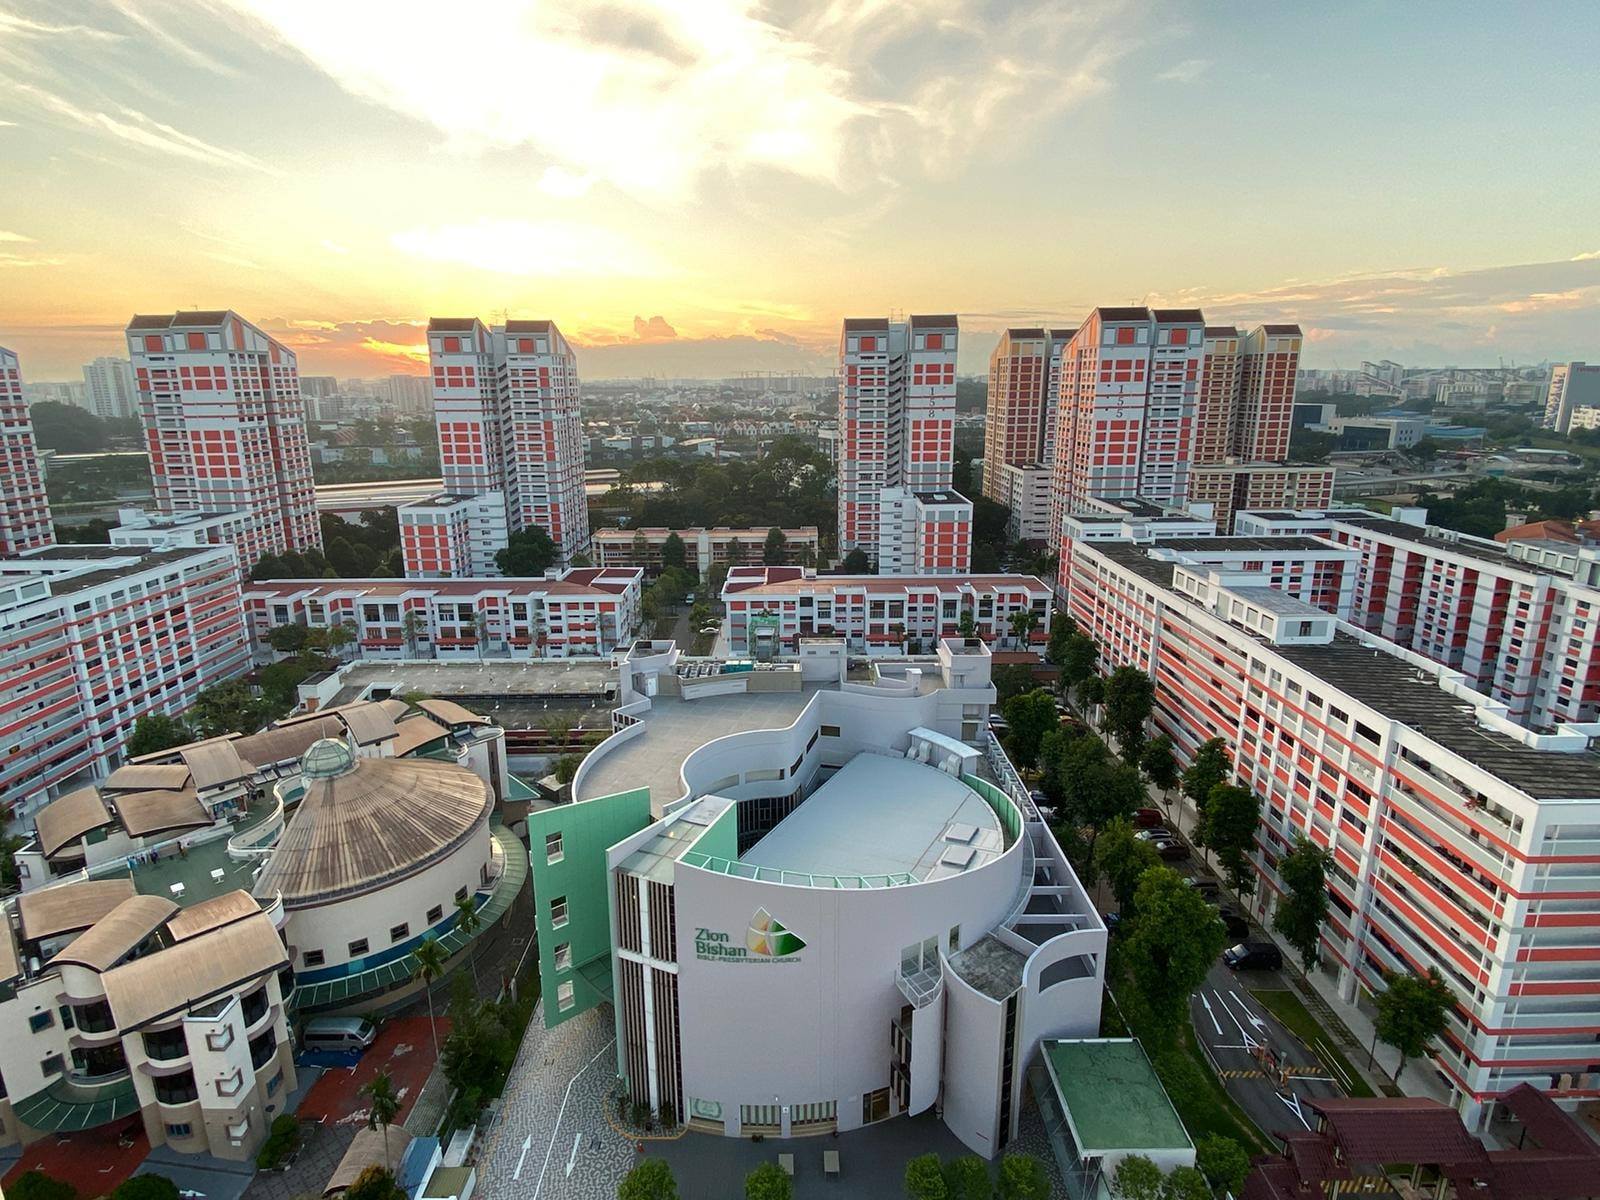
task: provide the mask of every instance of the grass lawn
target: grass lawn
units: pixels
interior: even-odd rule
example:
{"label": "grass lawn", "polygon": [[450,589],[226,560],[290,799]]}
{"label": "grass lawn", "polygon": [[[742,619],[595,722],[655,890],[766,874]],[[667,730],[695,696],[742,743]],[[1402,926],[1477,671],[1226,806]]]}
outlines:
{"label": "grass lawn", "polygon": [[1252,995],[1287,1028],[1324,1061],[1324,1065],[1345,1083],[1348,1094],[1355,1097],[1371,1097],[1375,1094],[1365,1080],[1338,1048],[1333,1039],[1292,991],[1278,989],[1252,989]]}

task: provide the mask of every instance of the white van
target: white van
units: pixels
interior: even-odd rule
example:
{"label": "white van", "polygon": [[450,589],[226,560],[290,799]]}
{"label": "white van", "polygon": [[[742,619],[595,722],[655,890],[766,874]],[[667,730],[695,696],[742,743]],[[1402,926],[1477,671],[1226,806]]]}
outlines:
{"label": "white van", "polygon": [[376,1035],[376,1028],[370,1021],[359,1017],[318,1017],[307,1022],[302,1038],[302,1048],[308,1052],[363,1051],[372,1045]]}

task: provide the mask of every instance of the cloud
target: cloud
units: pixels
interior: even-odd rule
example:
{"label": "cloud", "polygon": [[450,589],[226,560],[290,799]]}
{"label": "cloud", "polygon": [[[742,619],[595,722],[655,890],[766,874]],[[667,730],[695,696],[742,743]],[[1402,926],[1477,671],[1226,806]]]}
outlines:
{"label": "cloud", "polygon": [[275,168],[245,153],[212,144],[157,120],[138,110],[124,105],[111,106],[112,110],[82,107],[63,97],[40,87],[0,76],[0,80],[8,83],[11,97],[26,103],[60,126],[77,128],[101,137],[108,137],[140,149],[210,166],[245,169],[271,174],[280,174]]}
{"label": "cloud", "polygon": [[663,317],[656,315],[646,320],[636,314],[632,321],[635,340],[669,340],[677,337],[676,331]]}
{"label": "cloud", "polygon": [[341,255],[348,255],[350,251],[348,247],[328,239],[322,239],[319,244],[325,250],[331,253]]}
{"label": "cloud", "polygon": [[12,231],[4,230],[0,230],[0,243],[31,243],[35,239]]}
{"label": "cloud", "polygon": [[361,347],[370,353],[381,357],[398,359],[408,362],[429,363],[429,353],[426,342],[415,344],[401,344],[368,337],[362,340]]}
{"label": "cloud", "polygon": [[57,257],[49,257],[18,255],[0,250],[0,268],[15,268],[44,267],[60,265],[67,260]]}
{"label": "cloud", "polygon": [[1573,256],[1571,260],[1575,262],[1600,259],[1600,250],[1583,252]]}
{"label": "cloud", "polygon": [[539,190],[549,195],[565,199],[581,198],[589,192],[596,180],[592,174],[578,174],[558,165],[552,165],[544,171],[537,186]]}
{"label": "cloud", "polygon": [[350,0],[314,6],[267,0],[216,0],[254,28],[243,34],[308,62],[352,96],[434,128],[448,149],[465,153],[527,147],[548,163],[536,186],[546,194],[572,199],[600,181],[637,196],[687,199],[704,176],[773,171],[863,194],[876,194],[875,184],[903,177],[895,162],[912,159],[942,176],[1003,130],[1011,137],[1110,87],[1109,67],[1138,43],[1119,0],[1039,0],[1027,6],[996,6],[984,0],[827,0],[541,0],[486,0],[469,19],[429,21],[425,37],[382,0]]}
{"label": "cloud", "polygon": [[6,35],[20,37],[63,37],[101,41],[110,40],[119,40],[119,35],[99,28],[78,24],[49,24],[28,19],[0,9],[0,36]]}
{"label": "cloud", "polygon": [[213,252],[207,252],[206,257],[224,265],[251,270],[258,270],[262,269],[260,264],[250,259],[240,256],[229,254]]}
{"label": "cloud", "polygon": [[483,219],[473,223],[418,228],[393,234],[389,240],[394,248],[417,259],[461,265],[501,274],[531,277],[556,277],[573,275],[641,277],[663,273],[665,269],[652,253],[612,230],[562,221],[532,221]]}
{"label": "cloud", "polygon": [[1194,82],[1207,72],[1212,65],[1212,60],[1200,58],[1192,58],[1181,61],[1156,75],[1158,81],[1168,82],[1189,83]]}

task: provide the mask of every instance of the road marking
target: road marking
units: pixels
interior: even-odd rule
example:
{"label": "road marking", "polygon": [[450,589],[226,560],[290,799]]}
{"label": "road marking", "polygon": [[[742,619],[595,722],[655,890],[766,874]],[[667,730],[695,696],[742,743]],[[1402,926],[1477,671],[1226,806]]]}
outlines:
{"label": "road marking", "polygon": [[518,1163],[513,1175],[513,1182],[519,1182],[525,1160],[531,1147],[531,1134],[526,1136],[522,1145]]}
{"label": "road marking", "polygon": [[557,1119],[551,1131],[551,1139],[536,1187],[530,1200],[538,1200],[555,1142],[570,1096],[571,1088],[579,1078],[615,1044],[614,1036],[604,1047],[569,1079]]}
{"label": "road marking", "polygon": [[1310,1126],[1303,1114],[1298,1096],[1291,1092],[1287,1095],[1279,1092],[1278,1097],[1293,1113],[1296,1117],[1307,1130]]}
{"label": "road marking", "polygon": [[1233,1022],[1245,1044],[1244,1048],[1248,1050],[1254,1050],[1260,1045],[1242,1025],[1233,1011],[1232,1007],[1227,1004],[1225,998],[1229,993],[1217,993],[1214,990],[1213,994],[1217,996],[1218,1002]]}
{"label": "road marking", "polygon": [[1202,991],[1200,996],[1203,1005],[1214,1026],[1216,1034],[1220,1037],[1222,1033],[1222,1029],[1219,1023],[1208,999]]}
{"label": "road marking", "polygon": [[580,1130],[575,1138],[565,1173],[569,1179],[574,1168],[576,1158],[583,1134]]}

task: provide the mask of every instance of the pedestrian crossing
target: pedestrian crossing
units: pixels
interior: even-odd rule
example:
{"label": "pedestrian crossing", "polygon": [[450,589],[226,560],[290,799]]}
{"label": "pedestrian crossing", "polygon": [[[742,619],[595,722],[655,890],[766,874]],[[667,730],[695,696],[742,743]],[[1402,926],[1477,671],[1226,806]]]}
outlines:
{"label": "pedestrian crossing", "polygon": [[1219,1072],[1219,1076],[1224,1079],[1255,1078],[1266,1078],[1265,1073],[1256,1069],[1224,1069]]}

